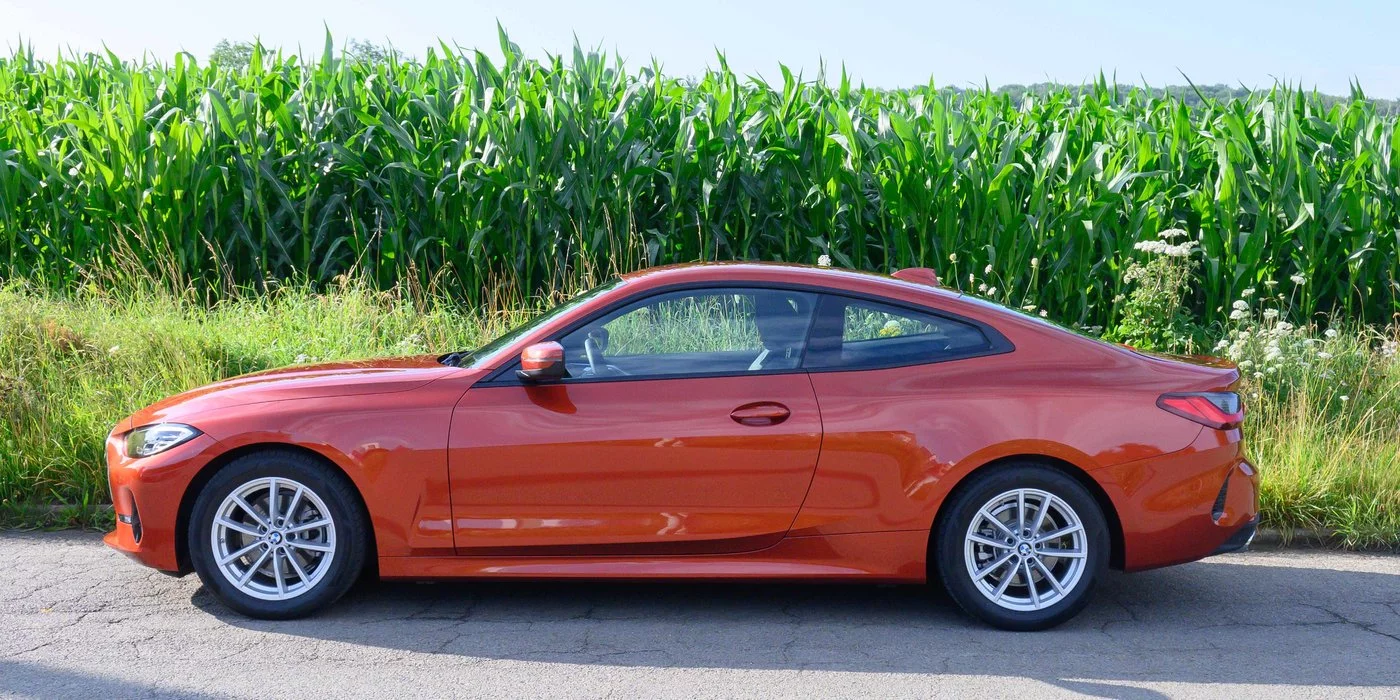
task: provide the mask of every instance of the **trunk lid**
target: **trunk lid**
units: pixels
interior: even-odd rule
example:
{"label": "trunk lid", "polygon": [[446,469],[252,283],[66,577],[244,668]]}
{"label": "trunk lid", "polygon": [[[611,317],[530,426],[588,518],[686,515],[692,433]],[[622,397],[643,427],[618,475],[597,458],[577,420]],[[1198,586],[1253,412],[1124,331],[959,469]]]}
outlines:
{"label": "trunk lid", "polygon": [[1182,383],[1180,391],[1233,391],[1239,382],[1240,374],[1236,364],[1228,359],[1206,355],[1184,355],[1146,351],[1124,345],[1122,347],[1150,361],[1156,369],[1165,373],[1179,375]]}

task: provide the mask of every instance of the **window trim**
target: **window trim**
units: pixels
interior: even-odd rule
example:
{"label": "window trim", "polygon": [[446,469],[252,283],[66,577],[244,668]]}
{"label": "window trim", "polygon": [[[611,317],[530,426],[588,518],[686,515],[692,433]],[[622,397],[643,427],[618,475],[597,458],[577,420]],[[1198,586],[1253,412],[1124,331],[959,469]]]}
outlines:
{"label": "window trim", "polygon": [[[774,376],[803,373],[807,349],[822,301],[822,290],[806,286],[775,283],[735,281],[722,283],[708,282],[681,283],[642,291],[568,325],[538,342],[560,341],[564,337],[583,327],[631,306],[641,304],[656,297],[693,290],[714,290],[715,294],[727,290],[764,290],[801,292],[815,296],[813,307],[804,336],[803,353],[795,368],[775,370],[737,371],[586,377],[570,377],[549,383],[548,385],[569,385],[614,382],[752,376]],[[519,366],[519,357],[509,360],[482,380],[476,385],[505,386],[527,385],[511,371]]]}
{"label": "window trim", "polygon": [[[985,349],[958,352],[938,358],[894,359],[884,362],[868,363],[846,366],[839,365],[809,366],[807,362],[811,355],[804,352],[803,368],[811,373],[864,371],[937,364],[953,361],[1003,354],[1014,351],[1015,347],[1006,337],[990,324],[938,309],[933,309],[897,300],[849,293],[832,293],[824,297],[839,297],[859,303],[863,301],[971,326],[979,330],[989,343]],[[815,333],[824,332],[823,341],[832,341],[838,353],[844,342],[844,312],[850,301],[828,304],[824,298],[814,315],[814,321],[805,346],[809,349],[816,344]],[[860,342],[868,342],[881,339],[875,338]]]}
{"label": "window trim", "polygon": [[[473,386],[480,387],[527,386],[560,386],[612,382],[626,382],[735,377],[777,376],[801,374],[866,371],[926,365],[1009,353],[1015,350],[1014,344],[990,324],[954,313],[908,301],[888,297],[817,285],[776,282],[735,280],[722,282],[708,281],[676,283],[637,292],[560,329],[535,342],[557,341],[572,332],[622,308],[661,295],[694,289],[761,289],[805,292],[819,295],[810,320],[803,348],[803,357],[796,368],[757,372],[742,371],[634,376],[574,377],[544,384],[526,383],[517,378],[514,371],[519,365],[519,357],[507,358],[502,364]],[[807,358],[827,297],[842,297],[858,301],[867,301],[976,326],[990,341],[990,349],[940,358],[897,361],[875,365],[864,365],[853,367],[807,367]]]}

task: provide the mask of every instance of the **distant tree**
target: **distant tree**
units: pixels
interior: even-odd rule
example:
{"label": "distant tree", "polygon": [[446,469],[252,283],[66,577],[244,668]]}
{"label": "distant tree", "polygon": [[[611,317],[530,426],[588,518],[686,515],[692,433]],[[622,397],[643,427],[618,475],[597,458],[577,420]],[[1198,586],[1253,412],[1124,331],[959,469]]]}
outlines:
{"label": "distant tree", "polygon": [[222,67],[243,67],[249,64],[255,44],[245,41],[231,42],[226,39],[221,39],[214,47],[209,57],[210,64]]}
{"label": "distant tree", "polygon": [[[387,45],[378,45],[368,41],[358,40],[351,38],[345,46],[343,55],[347,60],[372,64],[405,59],[404,54],[397,49]],[[222,39],[215,46],[209,57],[209,62],[215,66],[236,68],[245,67],[249,64],[255,44],[247,41],[236,41],[232,42],[227,39]]]}
{"label": "distant tree", "polygon": [[367,63],[376,63],[387,62],[391,60],[401,60],[405,57],[399,50],[390,46],[380,46],[368,41],[362,41],[351,38],[348,43],[345,50],[345,54],[350,60]]}

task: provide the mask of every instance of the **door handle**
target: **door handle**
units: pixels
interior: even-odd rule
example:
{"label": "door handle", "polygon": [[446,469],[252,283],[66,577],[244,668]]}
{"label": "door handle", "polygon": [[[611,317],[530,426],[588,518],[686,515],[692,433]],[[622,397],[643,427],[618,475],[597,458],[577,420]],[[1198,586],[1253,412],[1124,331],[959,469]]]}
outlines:
{"label": "door handle", "polygon": [[754,426],[766,426],[779,424],[786,420],[791,414],[790,410],[784,405],[774,402],[756,402],[743,405],[734,409],[730,415],[733,420],[741,425]]}

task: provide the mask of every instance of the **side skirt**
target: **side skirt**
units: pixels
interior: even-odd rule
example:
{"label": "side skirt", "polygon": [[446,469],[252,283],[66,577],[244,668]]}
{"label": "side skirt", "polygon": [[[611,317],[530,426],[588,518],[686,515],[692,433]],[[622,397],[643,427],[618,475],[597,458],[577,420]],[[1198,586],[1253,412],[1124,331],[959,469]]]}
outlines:
{"label": "side skirt", "polygon": [[514,557],[456,556],[452,557],[379,557],[379,574],[384,579],[559,578],[604,579],[703,579],[860,580],[885,583],[918,583],[926,580],[927,531],[900,531],[786,538],[770,548],[755,552],[729,555]]}

